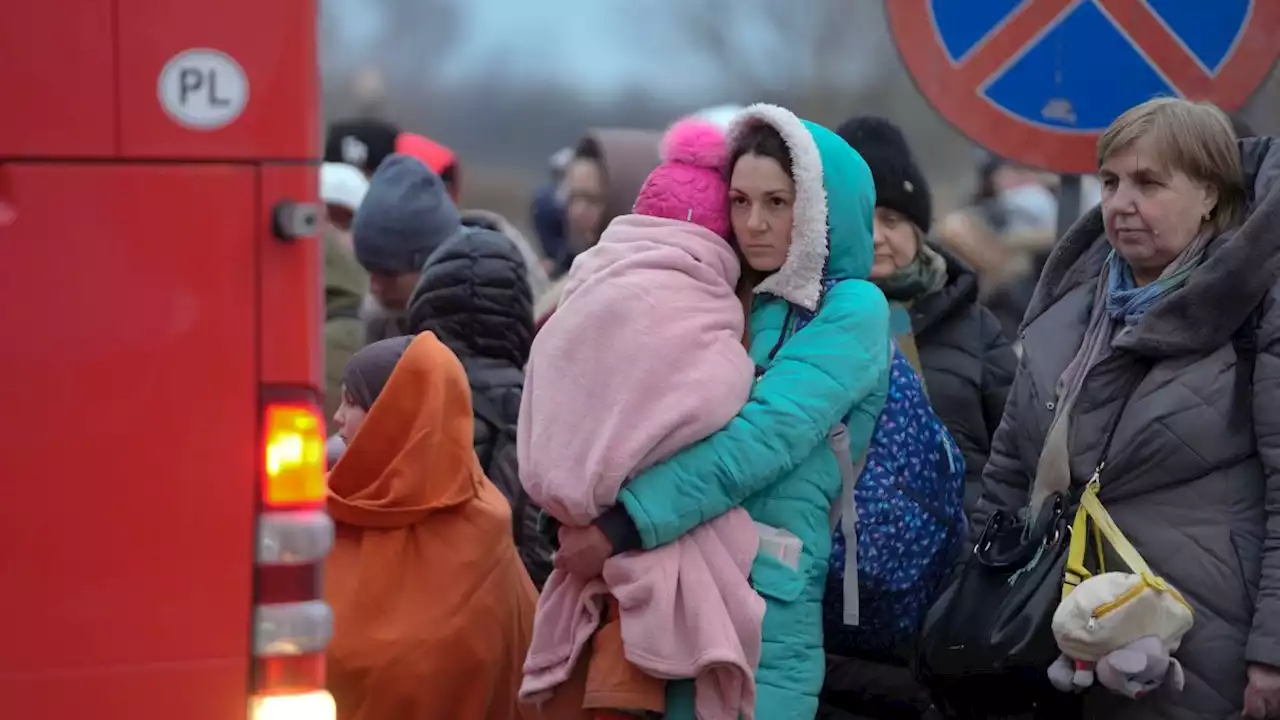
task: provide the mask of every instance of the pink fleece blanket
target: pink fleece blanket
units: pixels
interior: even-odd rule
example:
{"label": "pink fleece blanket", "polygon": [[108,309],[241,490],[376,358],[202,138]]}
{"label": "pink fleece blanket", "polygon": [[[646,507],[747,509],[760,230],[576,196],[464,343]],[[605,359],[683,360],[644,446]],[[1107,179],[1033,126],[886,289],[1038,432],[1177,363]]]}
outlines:
{"label": "pink fleece blanket", "polygon": [[[755,368],[742,345],[743,309],[733,290],[740,269],[729,243],[698,225],[628,214],[612,221],[598,245],[575,260],[561,304],[535,339],[526,375],[517,433],[521,479],[532,500],[565,525],[585,526],[614,504],[625,479],[728,424],[748,398]],[[754,672],[759,660],[764,602],[747,582],[758,545],[756,527],[745,511],[739,508],[699,527],[677,541],[651,551],[626,553],[608,560],[601,578],[582,579],[554,570],[540,598],[520,696],[537,701],[568,678],[586,642],[599,625],[606,593],[618,599],[627,660],[657,678],[695,678],[697,717],[710,720],[754,717]]]}

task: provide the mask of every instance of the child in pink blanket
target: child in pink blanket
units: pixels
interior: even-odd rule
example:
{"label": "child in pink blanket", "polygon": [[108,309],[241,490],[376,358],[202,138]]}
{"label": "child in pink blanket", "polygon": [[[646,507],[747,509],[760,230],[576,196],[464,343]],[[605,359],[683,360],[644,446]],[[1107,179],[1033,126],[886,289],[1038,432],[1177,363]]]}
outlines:
{"label": "child in pink blanket", "polygon": [[[565,526],[585,527],[615,503],[627,478],[727,425],[745,404],[754,380],[754,366],[743,345],[744,308],[734,290],[741,270],[732,246],[724,166],[727,152],[722,131],[710,123],[685,119],[671,128],[663,142],[663,163],[648,177],[631,214],[618,217],[606,228],[598,245],[575,259],[560,307],[536,336],[526,374],[518,431],[520,477],[532,501]],[[607,560],[601,578],[580,578],[558,569],[552,573],[540,598],[520,696],[530,702],[543,700],[572,675],[611,598],[616,601],[626,662],[656,679],[694,678],[699,719],[753,718],[764,602],[747,583],[759,540],[753,520],[740,508],[707,522],[674,543],[646,552],[625,553]],[[591,688],[623,664],[620,658],[591,658],[586,705],[638,712],[663,710],[659,707],[621,707],[607,703],[610,691],[601,690],[594,705]],[[608,653],[607,644],[596,639],[592,653]]]}

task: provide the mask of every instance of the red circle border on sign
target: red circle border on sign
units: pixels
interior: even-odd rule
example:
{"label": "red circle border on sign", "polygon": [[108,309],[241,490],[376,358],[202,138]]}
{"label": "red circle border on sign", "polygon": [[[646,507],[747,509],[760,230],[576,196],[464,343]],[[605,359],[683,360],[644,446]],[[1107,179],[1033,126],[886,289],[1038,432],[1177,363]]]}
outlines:
{"label": "red circle border on sign", "polygon": [[[981,146],[1002,157],[1055,172],[1085,174],[1095,172],[1096,132],[1055,131],[1018,120],[977,93],[977,88],[956,82],[957,71],[935,30],[929,0],[886,0],[886,13],[897,50],[919,91],[946,120]],[[1200,96],[1188,94],[1188,99],[1208,100],[1229,113],[1240,108],[1266,79],[1280,55],[1280,1],[1254,0],[1248,24],[1229,58],[1217,70],[1208,93]]]}

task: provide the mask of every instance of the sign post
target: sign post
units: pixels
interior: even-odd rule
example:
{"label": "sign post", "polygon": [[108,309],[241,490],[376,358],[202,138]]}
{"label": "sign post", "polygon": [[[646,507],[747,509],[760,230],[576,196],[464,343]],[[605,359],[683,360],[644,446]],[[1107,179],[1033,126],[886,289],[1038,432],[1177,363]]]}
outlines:
{"label": "sign post", "polygon": [[1082,189],[1081,176],[1077,174],[1061,174],[1060,178],[1056,222],[1056,237],[1063,237],[1085,208],[1082,207]]}
{"label": "sign post", "polygon": [[1229,113],[1240,108],[1267,76],[1280,54],[1280,0],[886,0],[890,29],[905,64],[919,89],[941,115],[979,145],[1006,159],[1068,175],[1094,173],[1096,139],[1113,120],[1129,108],[1158,95],[1210,101]]}

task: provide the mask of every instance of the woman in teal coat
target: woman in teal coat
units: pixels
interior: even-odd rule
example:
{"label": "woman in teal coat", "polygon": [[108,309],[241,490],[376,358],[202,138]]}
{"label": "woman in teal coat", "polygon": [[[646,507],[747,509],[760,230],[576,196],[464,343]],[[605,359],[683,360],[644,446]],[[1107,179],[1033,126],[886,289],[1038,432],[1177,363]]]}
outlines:
{"label": "woman in teal coat", "polygon": [[[838,135],[776,106],[761,104],[744,109],[730,127],[732,225],[741,253],[759,280],[749,301],[749,351],[761,371],[748,403],[726,427],[629,480],[616,505],[587,530],[562,530],[558,565],[572,571],[592,572],[612,553],[663,545],[736,506],[744,506],[756,521],[795,535],[802,543],[797,569],[762,551],[753,565],[751,583],[766,600],[761,661],[757,675],[757,719],[814,718],[824,674],[821,604],[831,542],[831,509],[843,489],[840,468],[827,436],[843,422],[853,458],[865,452],[888,389],[889,327],[887,300],[867,279],[873,256],[872,226],[875,200],[873,178],[864,160]],[[668,718],[693,717],[689,683],[670,684]]]}

